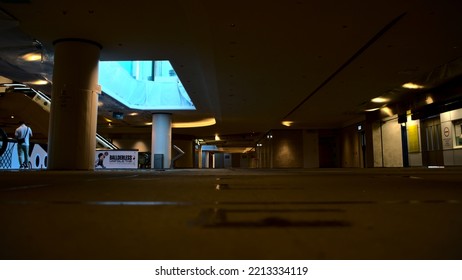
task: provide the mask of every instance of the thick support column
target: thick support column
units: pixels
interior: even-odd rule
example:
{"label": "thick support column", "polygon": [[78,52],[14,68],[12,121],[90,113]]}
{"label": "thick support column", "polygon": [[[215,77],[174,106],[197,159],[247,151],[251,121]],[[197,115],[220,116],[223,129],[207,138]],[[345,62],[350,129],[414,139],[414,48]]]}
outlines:
{"label": "thick support column", "polygon": [[[171,166],[172,133],[172,129],[171,114],[165,113],[156,113],[152,115],[152,139],[151,154],[152,152],[151,161],[151,167],[156,169],[161,168],[170,168]],[[159,162],[155,160],[159,157],[155,155],[163,155],[163,166],[159,166]]]}
{"label": "thick support column", "polygon": [[55,42],[55,48],[52,95],[50,118],[48,152],[48,169],[63,170],[94,170],[96,139],[97,109],[98,95],[98,65],[101,46],[96,43],[84,40],[74,39],[63,39]]}

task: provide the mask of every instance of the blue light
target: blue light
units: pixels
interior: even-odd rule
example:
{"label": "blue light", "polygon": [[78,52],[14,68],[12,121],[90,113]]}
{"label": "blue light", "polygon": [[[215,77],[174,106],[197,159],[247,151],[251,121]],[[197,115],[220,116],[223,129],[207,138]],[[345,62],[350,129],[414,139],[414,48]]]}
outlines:
{"label": "blue light", "polygon": [[99,82],[103,92],[132,109],[145,110],[194,110],[196,109],[186,90],[180,80],[169,61],[105,61],[99,63]]}

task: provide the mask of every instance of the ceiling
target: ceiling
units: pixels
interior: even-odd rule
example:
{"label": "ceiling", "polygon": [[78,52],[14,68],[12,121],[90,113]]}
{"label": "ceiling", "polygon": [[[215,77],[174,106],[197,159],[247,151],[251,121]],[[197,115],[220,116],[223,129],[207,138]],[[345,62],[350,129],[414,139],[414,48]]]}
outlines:
{"label": "ceiling", "polygon": [[[403,83],[421,81],[445,65],[451,65],[462,56],[462,21],[460,17],[462,0],[419,1],[415,0],[389,0],[385,1],[341,0],[322,1],[286,0],[260,1],[170,0],[166,1],[140,0],[131,5],[127,2],[42,0],[0,0],[0,75],[19,82],[28,82],[39,76],[44,76],[51,80],[53,59],[53,41],[63,38],[80,38],[94,41],[102,45],[101,60],[170,60],[197,108],[197,112],[173,112],[174,120],[191,120],[214,116],[218,123],[211,127],[183,129],[175,129],[174,133],[204,137],[218,135],[237,135],[246,142],[271,129],[285,128],[281,123],[284,119],[293,122],[293,128],[313,129],[324,128],[340,128],[364,118],[364,112],[373,97],[388,95],[397,100],[404,94],[408,100],[414,92],[400,88]],[[150,131],[147,127],[127,118],[111,131],[122,133],[134,133]],[[26,64],[18,58],[22,53],[39,49],[44,55],[44,61],[33,64]],[[460,75],[458,68],[426,86],[430,88]],[[2,105],[0,120],[2,124],[11,123],[9,106]],[[114,108],[100,108],[100,115],[110,116],[111,110],[127,110],[114,103]],[[50,85],[38,89],[50,94]],[[150,111],[142,118],[149,119]],[[97,130],[105,130],[101,124]]]}

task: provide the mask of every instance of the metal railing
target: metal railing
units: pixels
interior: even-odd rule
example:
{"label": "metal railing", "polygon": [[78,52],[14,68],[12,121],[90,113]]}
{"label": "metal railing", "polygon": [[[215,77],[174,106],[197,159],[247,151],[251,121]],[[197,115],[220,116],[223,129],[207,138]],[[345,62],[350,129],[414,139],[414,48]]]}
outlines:
{"label": "metal railing", "polygon": [[[19,92],[23,93],[29,97],[37,104],[50,114],[51,98],[45,94],[39,91],[29,87],[23,84],[17,83],[3,83],[5,84],[0,84],[0,86],[7,88],[7,92]],[[108,149],[115,150],[119,149],[118,147],[97,133],[96,136],[96,140],[100,147]]]}

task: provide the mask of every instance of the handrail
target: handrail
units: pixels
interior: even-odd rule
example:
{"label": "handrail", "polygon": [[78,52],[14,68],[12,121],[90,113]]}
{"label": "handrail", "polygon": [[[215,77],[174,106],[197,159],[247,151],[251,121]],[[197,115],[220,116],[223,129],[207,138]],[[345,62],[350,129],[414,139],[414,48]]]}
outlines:
{"label": "handrail", "polygon": [[185,152],[175,145],[173,145],[173,148],[178,152],[180,153],[176,155],[176,156],[172,158],[171,163],[171,167],[173,170],[174,166],[174,162],[185,154]]}
{"label": "handrail", "polygon": [[[23,84],[10,84],[6,83],[4,84],[0,84],[0,86],[7,87],[9,88],[12,87],[12,91],[19,90],[23,91],[28,90],[26,91],[31,91],[35,94],[32,96],[25,94],[28,96],[37,104],[50,114],[51,98],[49,97],[45,94],[39,91],[29,87]],[[119,149],[118,147],[97,133],[96,136],[97,143],[103,147],[104,148],[114,150]]]}
{"label": "handrail", "polygon": [[99,144],[105,148],[113,150],[118,150],[119,148],[115,145],[102,136],[98,134],[96,134],[96,139],[98,143]]}

